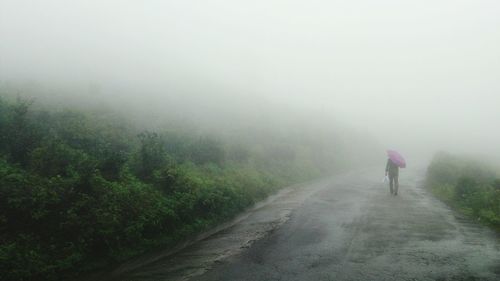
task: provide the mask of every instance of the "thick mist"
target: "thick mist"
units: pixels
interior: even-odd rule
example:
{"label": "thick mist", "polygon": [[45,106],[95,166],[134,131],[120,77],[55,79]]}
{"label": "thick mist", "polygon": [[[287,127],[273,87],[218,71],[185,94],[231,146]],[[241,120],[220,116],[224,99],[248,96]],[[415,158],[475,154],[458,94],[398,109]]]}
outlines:
{"label": "thick mist", "polygon": [[1,0],[0,6],[0,88],[4,91],[36,96],[59,102],[108,106],[154,123],[168,117],[183,119],[212,128],[237,128],[236,132],[265,125],[277,129],[285,123],[309,127],[341,126],[376,138],[383,148],[397,149],[410,157],[428,156],[437,150],[498,156],[500,109],[500,4],[496,1],[460,1],[442,0],[410,2],[406,1],[228,1],[22,1]]}

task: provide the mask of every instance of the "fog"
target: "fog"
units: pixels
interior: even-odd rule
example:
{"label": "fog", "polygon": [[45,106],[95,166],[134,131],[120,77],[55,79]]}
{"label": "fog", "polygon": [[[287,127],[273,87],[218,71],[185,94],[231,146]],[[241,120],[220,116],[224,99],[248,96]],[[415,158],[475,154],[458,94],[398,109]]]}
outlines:
{"label": "fog", "polygon": [[500,5],[498,1],[469,0],[375,1],[362,0],[346,1],[263,1],[259,0],[249,1],[51,1],[0,0],[0,83],[4,89],[19,87],[21,92],[50,96],[81,103],[86,101],[126,109],[135,114],[158,119],[172,115],[200,122],[221,122],[222,126],[246,126],[257,119],[261,124],[269,120],[302,120],[306,124],[343,126],[361,134],[371,135],[385,148],[397,149],[408,155],[428,155],[440,149],[454,152],[499,155],[500,131]]}

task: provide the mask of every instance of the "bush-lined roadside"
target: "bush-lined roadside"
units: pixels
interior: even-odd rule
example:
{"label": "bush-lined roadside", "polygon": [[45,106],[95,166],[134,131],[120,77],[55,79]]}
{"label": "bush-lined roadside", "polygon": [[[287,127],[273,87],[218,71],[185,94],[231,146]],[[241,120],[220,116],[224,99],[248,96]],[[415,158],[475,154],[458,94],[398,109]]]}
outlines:
{"label": "bush-lined roadside", "polygon": [[120,262],[157,247],[169,247],[188,237],[226,220],[284,186],[320,176],[327,160],[324,156],[335,152],[319,149],[303,141],[289,141],[281,137],[279,143],[240,143],[224,141],[210,136],[178,131],[143,131],[110,114],[85,113],[73,110],[49,111],[37,109],[27,100],[9,101],[0,98],[0,280],[68,280],[78,275]]}
{"label": "bush-lined roadside", "polygon": [[435,196],[459,211],[477,220],[485,223],[495,228],[500,231],[500,177],[494,168],[477,160],[452,155],[445,153],[438,153],[432,161],[427,171],[427,186]]}

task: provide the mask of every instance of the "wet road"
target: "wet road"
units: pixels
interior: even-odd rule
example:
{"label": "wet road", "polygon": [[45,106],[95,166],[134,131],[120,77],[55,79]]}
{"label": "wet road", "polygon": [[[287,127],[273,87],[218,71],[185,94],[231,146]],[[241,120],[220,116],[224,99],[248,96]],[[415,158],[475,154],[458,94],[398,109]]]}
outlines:
{"label": "wet road", "polygon": [[116,280],[194,280],[198,281],[247,280],[263,281],[268,280],[435,280],[500,280],[500,241],[489,229],[458,216],[442,203],[430,196],[422,187],[423,174],[407,169],[401,173],[400,195],[396,197],[389,195],[388,188],[380,183],[382,177],[377,170],[342,175],[290,194],[253,214],[242,222],[173,256],[138,269]]}

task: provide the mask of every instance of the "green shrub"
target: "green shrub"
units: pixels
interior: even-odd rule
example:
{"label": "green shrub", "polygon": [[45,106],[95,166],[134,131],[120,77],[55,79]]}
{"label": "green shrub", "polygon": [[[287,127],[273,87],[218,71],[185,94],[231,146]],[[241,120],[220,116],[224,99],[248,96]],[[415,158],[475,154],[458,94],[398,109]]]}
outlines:
{"label": "green shrub", "polygon": [[168,247],[229,218],[286,185],[319,176],[319,168],[310,150],[292,143],[271,145],[262,150],[241,144],[225,143],[212,137],[171,132],[161,133],[146,131],[139,133],[133,128],[114,119],[72,111],[52,112],[33,110],[29,101],[6,102],[0,99],[0,275],[2,280],[69,280],[81,274],[119,262],[157,247]]}
{"label": "green shrub", "polygon": [[495,179],[495,173],[493,168],[485,164],[475,160],[463,157],[457,157],[442,153],[435,156],[428,169],[427,176],[427,185],[430,189],[437,197],[466,214],[476,219],[500,229],[500,179]]}

